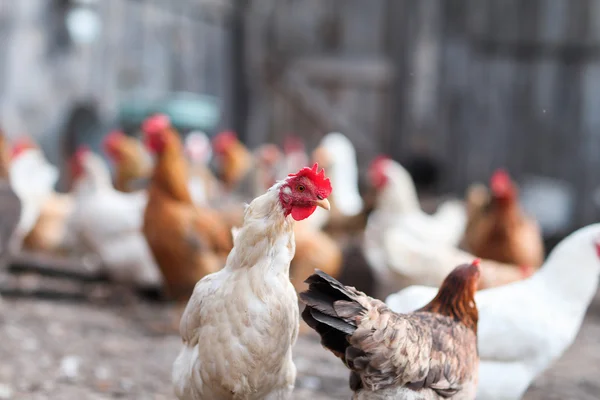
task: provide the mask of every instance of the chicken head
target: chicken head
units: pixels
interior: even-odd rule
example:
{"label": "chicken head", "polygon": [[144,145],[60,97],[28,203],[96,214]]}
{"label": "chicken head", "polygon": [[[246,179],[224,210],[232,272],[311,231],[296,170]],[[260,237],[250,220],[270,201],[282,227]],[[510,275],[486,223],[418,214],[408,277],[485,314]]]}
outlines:
{"label": "chicken head", "polygon": [[294,174],[290,174],[281,187],[279,195],[280,201],[286,216],[291,214],[295,221],[299,221],[307,218],[315,212],[317,205],[329,211],[330,205],[327,198],[331,193],[332,189],[330,181],[325,175],[323,168],[318,172],[318,165],[316,162],[311,169],[306,167]]}

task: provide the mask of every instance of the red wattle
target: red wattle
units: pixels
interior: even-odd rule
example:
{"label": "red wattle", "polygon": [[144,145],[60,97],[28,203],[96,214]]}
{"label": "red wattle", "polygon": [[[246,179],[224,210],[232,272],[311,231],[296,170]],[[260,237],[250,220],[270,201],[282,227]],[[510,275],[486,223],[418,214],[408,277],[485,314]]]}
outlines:
{"label": "red wattle", "polygon": [[291,212],[292,218],[297,221],[299,221],[308,218],[316,210],[316,206],[302,207],[294,206],[296,207],[292,207]]}

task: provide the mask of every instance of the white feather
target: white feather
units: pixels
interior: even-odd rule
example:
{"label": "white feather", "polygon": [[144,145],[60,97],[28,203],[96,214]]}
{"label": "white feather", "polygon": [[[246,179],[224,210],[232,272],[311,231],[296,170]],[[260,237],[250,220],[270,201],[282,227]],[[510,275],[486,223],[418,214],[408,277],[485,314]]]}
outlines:
{"label": "white feather", "polygon": [[81,237],[100,257],[108,272],[114,280],[143,286],[158,287],[162,282],[162,277],[141,230],[143,223],[143,215],[147,199],[146,192],[123,193],[116,191],[112,186],[109,170],[103,160],[96,154],[90,153],[85,156],[84,166],[84,175],[76,183],[74,191],[76,206],[71,223],[73,228]]}
{"label": "white feather", "polygon": [[58,169],[48,162],[40,149],[35,148],[27,149],[11,162],[9,170],[9,174],[11,186],[16,194],[22,202],[22,207],[21,216],[15,236],[19,246],[21,241],[33,228],[39,217],[43,205],[48,199],[53,191],[59,176]]}
{"label": "white feather", "polygon": [[[520,399],[534,379],[552,364],[573,342],[580,328],[586,311],[597,289],[600,272],[600,261],[595,244],[600,238],[600,224],[593,224],[577,231],[567,237],[554,249],[541,269],[529,279],[499,287],[480,291],[475,296],[480,318],[478,326],[478,344],[481,357],[477,400]],[[394,311],[402,313],[414,311],[429,302],[437,292],[436,288],[413,286],[388,297],[386,302]]]}
{"label": "white feather", "polygon": [[240,229],[232,229],[234,246],[223,269],[207,276],[198,282],[181,320],[180,329],[184,344],[174,364],[172,377],[177,397],[183,400],[225,400],[240,398],[255,400],[288,398],[293,388],[296,374],[291,349],[296,340],[299,319],[297,297],[289,279],[289,266],[295,252],[295,246],[292,221],[284,216],[279,200],[279,190],[283,182],[278,182],[265,194],[255,199],[245,211],[244,224]]}
{"label": "white feather", "polygon": [[343,134],[337,132],[333,132],[326,135],[321,141],[320,146],[327,150],[331,158],[331,164],[327,173],[335,189],[331,194],[337,208],[343,215],[352,216],[359,214],[363,208],[363,202],[358,189],[358,168],[355,148],[350,140]]}

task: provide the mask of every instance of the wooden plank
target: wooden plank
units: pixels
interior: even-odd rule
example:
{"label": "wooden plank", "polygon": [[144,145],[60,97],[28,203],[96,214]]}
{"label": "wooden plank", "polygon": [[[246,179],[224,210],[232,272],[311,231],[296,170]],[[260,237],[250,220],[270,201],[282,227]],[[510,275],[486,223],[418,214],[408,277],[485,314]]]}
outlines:
{"label": "wooden plank", "polygon": [[310,87],[307,81],[299,74],[293,71],[289,71],[282,82],[272,82],[272,88],[298,109],[302,111],[316,123],[323,133],[335,131],[343,132],[351,140],[364,151],[374,153],[375,149],[372,141],[352,123],[344,116],[335,110],[320,92]]}
{"label": "wooden plank", "polygon": [[390,84],[394,77],[394,68],[390,61],[384,58],[364,57],[319,57],[303,57],[293,62],[289,67],[304,75],[310,80],[321,84],[325,82],[330,83],[333,81],[341,85],[364,86],[381,86]]}

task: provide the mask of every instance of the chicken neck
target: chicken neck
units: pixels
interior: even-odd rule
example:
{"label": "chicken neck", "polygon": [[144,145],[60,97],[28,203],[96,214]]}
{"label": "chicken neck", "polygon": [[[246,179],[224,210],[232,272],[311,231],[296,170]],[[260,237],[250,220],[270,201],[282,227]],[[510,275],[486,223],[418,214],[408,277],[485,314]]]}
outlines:
{"label": "chicken neck", "polygon": [[158,155],[158,159],[152,177],[152,184],[156,185],[171,197],[181,202],[193,204],[193,202],[187,184],[189,171],[181,143],[174,133],[163,151]]}
{"label": "chicken neck", "polygon": [[[279,192],[282,182],[275,185],[262,195],[252,201],[245,211],[243,226],[237,232],[234,242],[234,247],[230,254],[225,268],[233,269],[250,268],[264,268],[263,274],[282,274],[289,275],[289,267],[295,251],[295,246],[293,228],[295,222],[285,216],[279,198]],[[264,257],[268,258],[267,262],[263,262]]]}

